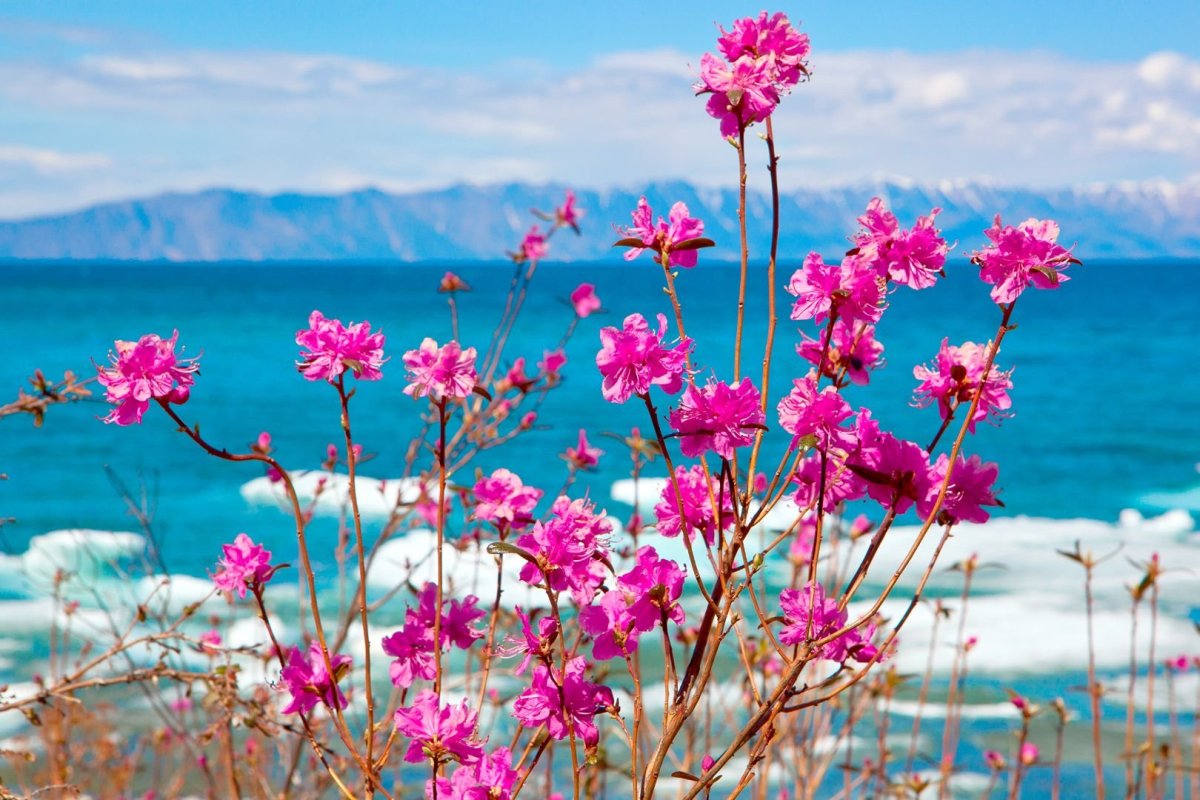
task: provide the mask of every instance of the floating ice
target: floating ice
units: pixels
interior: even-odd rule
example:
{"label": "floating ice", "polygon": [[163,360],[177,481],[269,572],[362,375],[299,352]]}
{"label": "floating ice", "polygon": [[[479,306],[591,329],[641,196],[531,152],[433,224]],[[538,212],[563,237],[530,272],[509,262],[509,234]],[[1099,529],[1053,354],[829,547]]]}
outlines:
{"label": "floating ice", "polygon": [[[306,509],[312,504],[314,513],[328,515],[349,514],[349,478],[348,474],[317,471],[298,471],[289,473],[302,507]],[[371,519],[387,518],[400,506],[413,503],[420,497],[419,482],[415,479],[381,479],[357,475],[356,480],[356,493],[361,517]],[[290,513],[290,504],[282,483],[272,482],[265,475],[242,484],[240,493],[244,500],[253,505],[276,506]]]}
{"label": "floating ice", "polygon": [[30,540],[27,550],[20,557],[20,568],[29,581],[42,590],[52,588],[56,576],[61,571],[68,573],[69,580],[78,585],[93,585],[98,578],[109,572],[110,565],[121,560],[138,556],[145,552],[146,542],[144,537],[136,533],[78,529],[65,529],[35,536]]}

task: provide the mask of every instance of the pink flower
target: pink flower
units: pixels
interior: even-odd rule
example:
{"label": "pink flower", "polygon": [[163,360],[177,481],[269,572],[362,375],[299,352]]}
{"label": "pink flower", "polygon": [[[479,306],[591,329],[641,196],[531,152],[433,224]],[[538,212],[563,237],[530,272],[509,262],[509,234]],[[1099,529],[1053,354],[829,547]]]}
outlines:
{"label": "pink flower", "polygon": [[512,643],[499,647],[496,652],[499,657],[506,658],[522,654],[524,658],[514,671],[514,675],[520,676],[535,657],[544,661],[553,655],[553,645],[557,638],[559,630],[557,621],[552,617],[543,617],[538,620],[538,633],[534,635],[529,616],[523,612],[519,605],[514,609],[521,622],[524,642],[508,640]]}
{"label": "pink flower", "polygon": [[612,590],[601,595],[593,604],[581,609],[578,619],[583,630],[594,638],[592,656],[597,662],[631,655],[637,648],[639,631],[636,625],[624,592],[619,590]]}
{"label": "pink flower", "polygon": [[524,485],[520,477],[507,469],[499,468],[492,473],[490,477],[479,479],[474,488],[476,503],[474,514],[475,519],[491,522],[500,527],[505,525],[516,528],[526,527],[532,520],[530,514],[543,494],[541,490],[531,486]]}
{"label": "pink flower", "polygon": [[476,351],[473,347],[462,350],[458,342],[452,340],[439,347],[434,339],[426,337],[418,349],[407,351],[402,358],[409,373],[407,377],[409,385],[405,387],[404,393],[414,397],[429,396],[439,401],[449,398],[461,398],[469,396],[475,388],[477,378],[475,366]]}
{"label": "pink flower", "polygon": [[198,638],[201,646],[201,650],[209,654],[215,654],[222,643],[222,638],[219,632],[215,629],[211,629],[202,633]]}
{"label": "pink flower", "polygon": [[814,515],[807,515],[801,522],[789,546],[788,557],[789,561],[798,566],[805,566],[811,563],[816,531],[816,521]]}
{"label": "pink flower", "polygon": [[389,677],[394,686],[409,688],[416,679],[433,680],[436,675],[436,665],[432,630],[417,622],[410,621],[400,630],[383,638],[381,643],[383,651],[394,659],[389,668]]}
{"label": "pink flower", "polygon": [[576,198],[575,194],[571,189],[567,189],[565,195],[564,203],[555,210],[555,225],[570,226],[577,234],[580,233],[578,222],[584,215],[583,210],[576,208],[575,203]]}
{"label": "pink flower", "polygon": [[521,773],[512,767],[512,755],[507,747],[499,747],[489,755],[485,756],[475,763],[458,767],[449,779],[438,776],[436,795],[429,780],[426,784],[426,799],[431,800],[436,796],[437,800],[511,800],[513,791]]}
{"label": "pink flower", "polygon": [[658,314],[658,332],[651,330],[645,318],[635,313],[625,318],[622,331],[612,327],[604,327],[600,332],[602,347],[596,357],[596,363],[603,377],[602,393],[607,402],[624,403],[633,395],[641,397],[647,395],[651,387],[657,385],[670,395],[678,392],[681,386],[688,353],[693,341],[686,337],[672,347],[664,347],[662,343],[667,327],[666,315]]}
{"label": "pink flower", "polygon": [[273,573],[270,563],[271,553],[253,542],[247,534],[239,533],[232,544],[222,545],[223,555],[218,563],[219,571],[211,577],[218,590],[237,594],[240,599],[244,599],[248,587],[257,588],[268,582]]}
{"label": "pink flower", "polygon": [[866,261],[857,257],[846,257],[839,266],[825,263],[820,255],[814,252],[807,256],[802,267],[793,274],[786,289],[792,295],[797,298],[790,315],[793,320],[813,319],[817,323],[822,322],[832,313],[848,321],[879,322],[886,299],[881,279]]}
{"label": "pink flower", "polygon": [[682,626],[687,618],[678,600],[682,593],[685,577],[683,568],[672,560],[660,558],[656,550],[650,546],[644,546],[638,549],[634,565],[631,570],[618,578],[618,588],[624,592],[629,603],[628,613],[633,617],[637,631],[646,632],[669,619]]}
{"label": "pink flower", "polygon": [[1036,764],[1040,756],[1040,752],[1037,746],[1030,742],[1026,742],[1021,745],[1019,752],[1019,759],[1022,765],[1029,766]]}
{"label": "pink flower", "polygon": [[943,340],[932,369],[919,365],[912,372],[921,382],[915,391],[914,403],[921,408],[936,400],[943,420],[948,419],[958,405],[969,406],[976,392],[982,387],[978,405],[967,427],[973,434],[977,422],[991,418],[1003,418],[1012,404],[1006,390],[1012,388],[1011,371],[1002,372],[993,364],[984,375],[990,344],[965,343],[960,346],[948,346],[948,338]]}
{"label": "pink flower", "polygon": [[337,319],[327,319],[316,309],[309,316],[309,328],[296,333],[296,342],[302,349],[297,367],[307,380],[324,380],[334,384],[348,367],[360,380],[379,380],[382,376],[380,368],[385,361],[383,357],[384,335],[378,331],[372,335],[369,322],[353,323],[347,328]]}
{"label": "pink flower", "polygon": [[998,214],[991,228],[984,232],[993,244],[971,255],[972,262],[981,267],[981,279],[993,286],[991,297],[998,304],[1012,303],[1031,284],[1038,288],[1053,289],[1070,279],[1062,272],[1072,263],[1081,263],[1073,258],[1069,250],[1057,244],[1059,229],[1056,221],[1029,219],[1015,227],[1002,225]]}
{"label": "pink flower", "polygon": [[588,283],[581,283],[572,293],[570,298],[576,314],[581,320],[601,308],[601,302],[595,293],[595,285]]}
{"label": "pink flower", "polygon": [[580,428],[577,447],[567,447],[564,458],[577,469],[586,469],[598,466],[598,458],[606,452],[590,445],[586,433],[586,429]]}
{"label": "pink flower", "polygon": [[[448,648],[451,644],[461,649],[469,649],[473,641],[483,638],[483,632],[471,626],[474,621],[486,615],[486,610],[477,607],[478,597],[469,593],[462,601],[444,596],[442,606],[441,643],[444,648]],[[417,623],[432,632],[436,616],[437,585],[432,582],[426,582],[418,594],[418,604],[415,609],[409,608],[406,612],[406,621]]]}
{"label": "pink flower", "polygon": [[548,245],[544,236],[537,225],[533,225],[522,241],[518,252],[514,258],[517,262],[538,261],[544,258],[548,251]]}
{"label": "pink flower", "polygon": [[282,713],[310,713],[319,701],[330,707],[346,708],[348,701],[336,683],[344,672],[348,670],[352,662],[350,656],[339,654],[330,654],[330,662],[335,676],[330,676],[326,666],[320,643],[314,640],[308,648],[307,657],[300,648],[292,648],[287,665],[282,669],[280,677],[285,689],[292,696],[289,704],[282,709]]}
{"label": "pink flower", "polygon": [[732,387],[721,381],[711,381],[702,388],[690,384],[685,391],[679,406],[670,412],[670,422],[679,435],[680,447],[685,456],[697,457],[711,450],[726,459],[732,458],[735,449],[753,443],[757,431],[762,429],[765,418],[760,404],[761,396],[749,378],[745,378],[736,386]]}
{"label": "pink flower", "polygon": [[935,207],[928,216],[919,217],[912,230],[902,231],[895,216],[883,206],[882,200],[877,197],[871,200],[864,215],[857,220],[864,229],[854,237],[859,256],[872,266],[879,275],[895,283],[909,286],[915,290],[932,287],[943,268],[949,247],[934,225],[934,219],[941,209]]}
{"label": "pink flower", "polygon": [[748,17],[734,21],[732,31],[727,32],[721,27],[722,34],[717,41],[717,47],[725,58],[732,62],[747,56],[768,61],[772,81],[781,92],[796,84],[807,71],[805,60],[810,50],[809,35],[800,33],[794,28],[785,14],[777,13],[769,17],[764,10],[757,18]]}
{"label": "pink flower", "polygon": [[792,447],[796,447],[803,438],[812,437],[815,446],[823,450],[833,444],[845,443],[849,439],[848,432],[840,428],[841,424],[853,415],[851,408],[833,386],[827,386],[818,393],[816,379],[811,374],[803,379],[795,379],[792,391],[781,400],[777,408],[781,428],[794,436]]}
{"label": "pink flower", "polygon": [[520,580],[535,586],[544,583],[553,591],[570,591],[576,603],[581,607],[589,604],[607,574],[601,560],[608,552],[607,538],[611,532],[611,525],[606,518],[595,513],[593,504],[585,499],[571,500],[564,495],[554,500],[551,519],[536,523],[532,531],[519,537],[516,544],[534,557],[536,563],[525,563],[520,572]]}
{"label": "pink flower", "polygon": [[817,341],[803,334],[803,342],[796,348],[799,355],[816,366],[822,375],[836,379],[843,370],[855,384],[864,385],[869,382],[869,373],[880,363],[884,347],[874,338],[875,328],[871,323],[849,322],[842,317],[833,322],[832,341],[826,348],[829,328],[823,328]]}
{"label": "pink flower", "polygon": [[988,750],[984,752],[984,758],[985,762],[991,770],[998,772],[1006,769],[1006,761],[1000,752],[993,750]]}
{"label": "pink flower", "polygon": [[865,482],[867,495],[879,502],[885,509],[894,509],[898,515],[907,510],[916,502],[923,502],[929,490],[932,480],[928,454],[918,445],[910,441],[899,439],[889,433],[882,433],[879,438],[876,449],[861,454],[851,467]]}
{"label": "pink flower", "polygon": [[[709,483],[701,466],[695,465],[691,467],[677,466],[675,470],[675,481],[678,485],[679,495],[678,499],[671,481],[667,482],[654,509],[657,521],[656,526],[659,533],[669,538],[679,536],[682,527],[686,524],[686,535],[690,541],[698,530],[709,544],[715,542],[718,526],[713,510],[713,503],[710,498]],[[723,483],[712,487],[712,495],[721,506],[719,529],[726,530],[734,523],[732,489]],[[683,507],[682,524],[680,513],[680,499]]]}
{"label": "pink flower", "polygon": [[474,737],[478,713],[470,709],[466,699],[457,705],[439,703],[438,695],[428,689],[417,694],[412,706],[399,708],[395,713],[395,727],[400,734],[412,739],[404,757],[405,762],[416,763],[431,760],[438,765],[452,759],[468,765],[477,763],[483,756],[483,746]]}
{"label": "pink flower", "polygon": [[[802,589],[786,589],[781,592],[780,601],[785,617],[785,625],[778,637],[781,644],[800,644],[825,638],[845,626],[849,614],[844,610],[839,611],[836,599],[826,597],[820,583],[810,582]],[[870,641],[874,633],[874,625],[869,624],[863,628],[851,630],[816,648],[813,655],[821,658],[841,662],[851,658],[861,663],[869,662],[876,657],[877,651]]]}
{"label": "pink flower", "polygon": [[[866,483],[848,467],[844,455],[838,451],[832,451],[823,461],[820,454],[812,454],[803,459],[793,478],[796,489],[794,500],[798,507],[804,509],[817,509],[821,485],[825,486],[822,507],[826,511],[834,510],[839,503],[851,501],[862,497],[866,491]],[[822,461],[826,469],[822,478]]]}
{"label": "pink flower", "polygon": [[549,383],[553,384],[559,379],[561,371],[567,361],[567,357],[561,348],[550,351],[543,351],[543,357],[537,364],[539,370]]}
{"label": "pink flower", "polygon": [[438,291],[441,293],[452,293],[460,291],[470,291],[471,287],[459,276],[451,271],[446,271],[439,283]]}
{"label": "pink flower", "polygon": [[[938,519],[942,524],[964,522],[984,523],[989,519],[989,514],[983,507],[1002,505],[995,496],[993,485],[998,475],[998,466],[993,463],[985,463],[975,454],[968,459],[957,458]],[[929,484],[924,497],[918,501],[917,508],[920,515],[926,518],[932,511],[945,477],[949,460],[947,454],[941,454],[929,473]]]}
{"label": "pink flower", "polygon": [[668,221],[659,218],[656,226],[653,222],[652,211],[643,195],[639,200],[636,210],[632,213],[633,225],[627,228],[620,228],[619,232],[625,237],[640,239],[644,246],[635,246],[625,253],[625,260],[634,260],[646,249],[652,250],[655,262],[661,264],[664,250],[668,255],[668,266],[695,267],[698,256],[697,249],[673,250],[675,246],[701,237],[704,229],[704,222],[690,217],[687,205],[677,201],[671,208]]}
{"label": "pink flower", "polygon": [[177,359],[174,350],[178,337],[176,330],[170,339],[164,340],[155,334],[146,334],[135,342],[115,340],[115,354],[110,352],[111,367],[98,367],[98,382],[106,388],[106,400],[116,405],[104,419],[105,423],[114,423],[122,426],[140,423],[151,399],[155,398],[168,403],[182,404],[187,401],[198,367],[195,358]]}
{"label": "pink flower", "polygon": [[572,733],[583,740],[587,749],[592,750],[598,745],[599,735],[593,719],[596,714],[613,705],[613,696],[610,688],[588,682],[584,676],[588,665],[582,657],[576,657],[567,662],[565,673],[538,664],[534,670],[532,685],[515,699],[512,713],[526,728],[535,729],[544,724],[552,739],[563,740]]}

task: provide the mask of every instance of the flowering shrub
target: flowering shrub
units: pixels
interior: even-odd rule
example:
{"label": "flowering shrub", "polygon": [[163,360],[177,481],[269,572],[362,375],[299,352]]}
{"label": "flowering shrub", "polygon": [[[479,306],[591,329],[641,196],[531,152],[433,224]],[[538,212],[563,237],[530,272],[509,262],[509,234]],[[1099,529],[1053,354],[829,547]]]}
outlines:
{"label": "flowering shrub", "polygon": [[[303,786],[313,795],[457,798],[710,796],[715,788],[767,797],[772,765],[787,761],[813,793],[833,766],[811,732],[860,723],[902,680],[888,663],[955,526],[986,521],[997,500],[998,467],[966,451],[979,423],[1000,424],[1011,412],[1012,369],[999,367],[999,352],[1025,288],[1058,288],[1074,258],[1049,220],[984,230],[989,243],[970,256],[997,305],[998,323],[984,344],[942,342],[930,364],[914,366],[913,406],[937,406],[927,445],[899,437],[854,396],[883,364],[880,340],[892,291],[935,289],[951,258],[932,209],[906,229],[878,197],[869,202],[843,255],[811,253],[782,281],[774,248],[765,253],[769,315],[758,321],[744,316],[750,250],[743,240],[732,370],[705,369],[686,330],[675,267],[701,272],[705,225],[680,202],[657,220],[643,197],[616,243],[630,260],[649,250],[675,318],[642,309],[595,331],[596,359],[575,369],[610,403],[643,405],[649,427],[623,437],[645,500],[626,526],[573,487],[573,479],[606,456],[583,428],[562,455],[568,475],[562,489],[528,485],[509,465],[471,474],[475,458],[530,431],[541,403],[564,380],[566,342],[603,305],[590,282],[571,292],[567,332],[531,369],[523,356],[505,361],[506,346],[536,273],[560,231],[578,231],[583,214],[571,193],[513,251],[514,280],[491,342],[458,342],[457,294],[471,288],[449,271],[435,288],[447,296],[454,336],[441,344],[429,337],[402,353],[404,391],[425,423],[387,521],[371,541],[360,511],[362,445],[353,438],[349,379],[381,381],[389,345],[367,322],[346,325],[315,310],[295,338],[302,377],[331,384],[345,443],[331,448],[313,498],[301,492],[302,471],[280,464],[265,433],[243,454],[209,442],[179,411],[196,382],[197,360],[176,357],[178,334],[121,342],[97,378],[113,408],[104,421],[135,425],[156,404],[186,437],[216,459],[256,463],[277,487],[294,522],[302,610],[293,632],[265,591],[283,566],[244,532],[214,554],[213,591],[254,612],[262,641],[236,650],[211,637],[187,643],[222,665],[197,673],[154,668],[129,680],[172,679],[203,694],[213,721],[199,747],[219,738],[224,776],[205,762],[200,772],[213,796],[249,778],[235,749],[275,741],[283,760],[256,773],[274,793]],[[737,154],[744,212],[748,129],[761,124],[774,198],[778,181],[771,113],[808,73],[809,41],[782,13],[737,20],[701,61],[697,92]],[[348,588],[336,610],[318,588],[307,533],[316,499],[344,477]],[[948,717],[942,759],[928,779],[888,763],[886,743],[878,760],[845,761],[846,780],[875,791],[919,792],[933,780],[946,792],[956,772],[953,719]],[[384,545],[406,535],[429,543],[383,597],[368,597],[367,579]],[[1008,770],[1012,795],[1043,758],[1025,734],[1036,709],[1022,703],[1022,733],[1010,757],[990,750],[980,763],[995,781]],[[794,298],[788,316],[802,327],[793,345],[809,370],[781,376],[776,362],[775,323],[780,287]],[[906,513],[919,522],[899,564],[875,564],[883,541]],[[762,321],[767,336],[759,373],[745,371],[743,331]],[[970,641],[960,643],[947,708],[953,713]],[[70,695],[82,675],[42,690],[38,702]],[[263,679],[243,682],[233,656],[252,658]],[[881,616],[885,602],[902,596],[908,610],[894,619]],[[915,577],[915,590],[896,588],[905,574]],[[186,637],[176,625],[159,645]]]}

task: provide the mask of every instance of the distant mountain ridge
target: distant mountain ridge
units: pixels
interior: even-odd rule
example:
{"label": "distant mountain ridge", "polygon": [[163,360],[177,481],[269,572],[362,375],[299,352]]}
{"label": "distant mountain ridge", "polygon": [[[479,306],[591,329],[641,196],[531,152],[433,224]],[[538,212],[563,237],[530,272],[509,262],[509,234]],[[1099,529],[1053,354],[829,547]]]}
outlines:
{"label": "distant mountain ridge", "polygon": [[[0,223],[0,260],[252,261],[276,260],[345,261],[492,260],[516,246],[531,223],[530,208],[552,210],[563,198],[564,186],[508,184],[460,187],[393,195],[372,189],[331,196],[289,193],[274,195],[219,189],[103,204],[65,215]],[[1013,224],[1030,217],[1050,217],[1060,221],[1063,242],[1084,258],[1200,258],[1200,183],[1137,183],[1055,190],[1033,190],[962,181],[924,185],[893,180],[785,193],[781,199],[780,257],[795,259],[814,249],[832,257],[843,251],[870,197],[881,196],[906,227],[935,206],[944,209],[937,222],[948,240],[958,242],[957,253],[969,252],[985,242],[982,232],[997,212]],[[586,211],[583,236],[555,236],[552,260],[612,259],[613,224],[625,224],[643,192],[657,214],[665,215],[672,203],[681,199],[706,225],[706,234],[718,243],[708,257],[733,260],[738,255],[737,190],[699,187],[680,181],[649,183],[642,191],[577,189],[577,205]],[[747,224],[754,254],[762,254],[770,236],[770,200],[765,194],[749,194]]]}

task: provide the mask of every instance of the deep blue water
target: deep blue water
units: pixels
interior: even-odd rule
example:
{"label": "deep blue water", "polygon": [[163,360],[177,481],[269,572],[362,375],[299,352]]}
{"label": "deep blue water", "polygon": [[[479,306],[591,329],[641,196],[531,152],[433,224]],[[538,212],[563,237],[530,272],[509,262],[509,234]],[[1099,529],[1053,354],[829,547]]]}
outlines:
{"label": "deep blue water", "polygon": [[[177,329],[186,354],[200,356],[201,374],[183,414],[216,444],[242,450],[262,429],[272,432],[281,460],[291,468],[316,467],[328,442],[339,441],[337,397],[330,386],[303,380],[296,372],[294,335],[314,308],[347,321],[367,319],[387,335],[385,380],[360,384],[352,405],[355,435],[373,457],[362,472],[381,477],[398,475],[424,405],[405,397],[401,354],[428,335],[442,341],[451,335],[446,299],[435,291],[444,266],[269,264],[136,265],[12,264],[0,267],[0,328],[8,345],[0,361],[0,391],[8,398],[36,367],[53,377],[66,369],[90,375],[117,339]],[[968,440],[968,450],[1000,463],[1003,513],[1112,520],[1123,507],[1146,508],[1146,494],[1192,489],[1200,480],[1193,467],[1200,458],[1200,373],[1192,364],[1200,336],[1200,265],[1184,263],[1092,263],[1071,269],[1072,280],[1057,291],[1025,293],[998,362],[1014,368],[1014,417]],[[122,429],[99,422],[108,407],[99,401],[52,409],[42,430],[21,416],[0,421],[0,514],[17,520],[0,531],[9,550],[19,552],[30,536],[57,528],[135,529],[104,468],[150,499],[164,555],[173,569],[202,575],[218,544],[242,530],[286,549],[292,536],[286,518],[244,505],[237,487],[259,474],[256,467],[217,462],[188,442],[153,408],[142,426]],[[517,464],[525,480],[554,491],[564,478],[558,455],[584,426],[596,433],[648,426],[643,407],[615,407],[602,400],[594,362],[599,330],[633,312],[670,314],[660,270],[645,259],[634,263],[542,265],[504,360],[523,355],[532,363],[557,342],[572,317],[566,297],[581,280],[594,283],[607,311],[584,320],[568,347],[567,380],[542,406],[542,427],[480,465]],[[963,266],[928,292],[897,291],[878,331],[888,364],[867,387],[851,389],[851,403],[872,405],[879,419],[902,435],[925,442],[938,423],[936,409],[911,409],[912,365],[932,359],[941,339],[985,341],[993,336],[1000,316],[972,268]],[[707,265],[681,274],[678,283],[700,368],[729,378],[737,276],[735,265]],[[463,344],[485,348],[513,272],[508,264],[454,265],[475,291],[459,296]],[[780,291],[781,318],[771,392],[773,403],[807,367],[792,351],[799,338]],[[756,381],[761,360],[765,269],[752,272],[744,364]],[[628,460],[612,440],[595,439],[610,452],[586,483],[603,505],[612,481],[627,476]],[[795,265],[780,268],[780,288]]]}

